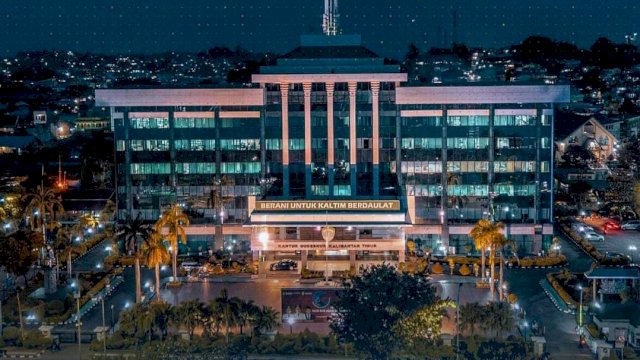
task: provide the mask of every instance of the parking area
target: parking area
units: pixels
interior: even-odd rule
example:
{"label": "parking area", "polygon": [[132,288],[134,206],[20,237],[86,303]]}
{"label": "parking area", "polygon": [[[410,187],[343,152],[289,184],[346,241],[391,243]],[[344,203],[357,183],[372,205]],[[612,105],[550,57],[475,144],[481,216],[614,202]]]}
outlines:
{"label": "parking area", "polygon": [[631,256],[633,263],[640,264],[640,231],[636,230],[614,230],[608,229],[605,234],[603,226],[609,219],[602,217],[595,218],[586,218],[579,220],[594,228],[595,232],[604,236],[605,240],[602,242],[591,242],[601,253],[612,252],[617,252]]}

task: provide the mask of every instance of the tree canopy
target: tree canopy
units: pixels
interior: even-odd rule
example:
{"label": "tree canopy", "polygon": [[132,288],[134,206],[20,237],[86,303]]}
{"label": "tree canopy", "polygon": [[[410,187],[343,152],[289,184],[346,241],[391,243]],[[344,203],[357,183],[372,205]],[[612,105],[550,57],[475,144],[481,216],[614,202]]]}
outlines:
{"label": "tree canopy", "polygon": [[[437,299],[435,290],[424,277],[398,272],[393,266],[383,264],[367,269],[361,276],[353,278],[350,282],[344,283],[344,290],[335,306],[337,313],[330,326],[340,341],[353,343],[357,351],[367,354],[371,359],[386,359],[403,341],[395,330],[399,327],[406,330],[406,326],[397,325],[409,316],[420,310],[435,304]],[[416,324],[406,322],[407,326]]]}

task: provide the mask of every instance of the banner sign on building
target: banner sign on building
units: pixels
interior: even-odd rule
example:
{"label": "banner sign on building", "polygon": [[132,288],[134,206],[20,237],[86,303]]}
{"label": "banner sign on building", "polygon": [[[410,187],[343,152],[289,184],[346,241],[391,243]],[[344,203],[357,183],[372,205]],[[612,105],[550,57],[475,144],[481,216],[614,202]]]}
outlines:
{"label": "banner sign on building", "polygon": [[400,204],[399,200],[322,200],[315,201],[302,200],[298,201],[256,201],[256,210],[261,211],[396,211],[400,210]]}
{"label": "banner sign on building", "polygon": [[282,318],[283,323],[294,322],[327,322],[332,315],[336,313],[334,306],[335,302],[338,300],[339,294],[343,290],[339,288],[281,288]]}
{"label": "banner sign on building", "polygon": [[326,250],[324,249],[335,250],[386,251],[404,251],[406,242],[402,239],[371,241],[347,241],[335,240],[328,243],[328,244],[323,241],[303,241],[281,240],[270,241],[265,244],[256,239],[252,239],[251,246],[253,250],[261,250],[265,251],[276,250],[287,251],[310,250]]}

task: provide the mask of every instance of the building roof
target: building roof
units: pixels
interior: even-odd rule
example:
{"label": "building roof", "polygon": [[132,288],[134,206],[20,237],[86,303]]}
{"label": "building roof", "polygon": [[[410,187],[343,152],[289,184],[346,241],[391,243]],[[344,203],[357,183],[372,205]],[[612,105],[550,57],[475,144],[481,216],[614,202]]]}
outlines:
{"label": "building roof", "polygon": [[630,268],[608,267],[599,267],[585,273],[585,277],[588,279],[640,279],[640,269],[636,268]]}
{"label": "building roof", "polygon": [[354,45],[350,46],[300,46],[280,58],[287,59],[322,59],[355,58],[379,58],[379,56],[370,50],[360,45]]}
{"label": "building roof", "polygon": [[606,304],[601,312],[596,312],[595,315],[598,319],[603,320],[625,320],[629,321],[632,325],[636,326],[640,326],[640,305],[634,303],[634,304]]}
{"label": "building roof", "polygon": [[23,136],[0,136],[0,147],[13,148],[24,148],[31,144],[34,140],[34,137],[29,135],[25,135]]}
{"label": "building roof", "polygon": [[562,140],[566,138],[578,128],[588,121],[593,116],[578,115],[572,112],[562,111],[558,111],[555,113],[554,126],[554,130],[555,140]]}

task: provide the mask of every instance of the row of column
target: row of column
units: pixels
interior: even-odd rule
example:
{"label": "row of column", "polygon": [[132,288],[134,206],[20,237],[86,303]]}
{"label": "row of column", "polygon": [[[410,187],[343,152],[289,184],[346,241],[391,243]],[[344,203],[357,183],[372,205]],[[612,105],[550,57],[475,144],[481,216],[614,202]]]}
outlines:
{"label": "row of column", "polygon": [[[357,82],[348,82],[349,102],[349,148],[350,180],[352,195],[355,191],[356,185],[357,148],[356,143],[356,120],[357,110],[356,106]],[[374,196],[378,196],[379,170],[379,97],[380,82],[370,82],[372,101],[372,130],[373,149],[372,160],[373,164]],[[312,158],[311,143],[311,99],[312,83],[307,82],[303,84],[304,104],[304,116],[305,160],[307,191],[306,195],[310,197],[311,169]],[[289,183],[289,174],[288,170],[289,160],[289,83],[280,83],[281,99],[282,135],[283,180],[285,184]],[[335,160],[334,125],[334,100],[335,82],[325,82],[327,102],[327,162],[329,174],[333,172]],[[331,194],[333,187],[333,176],[329,176],[329,188]],[[289,196],[288,186],[284,186],[284,197]]]}

